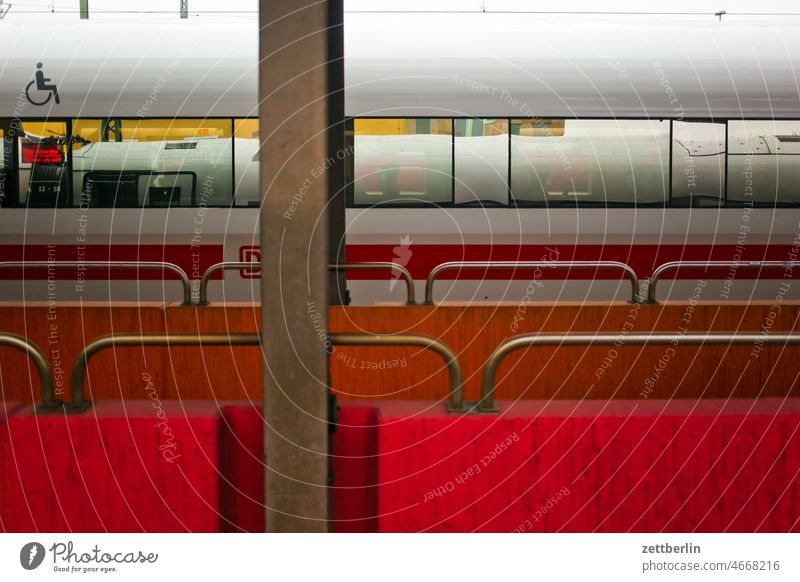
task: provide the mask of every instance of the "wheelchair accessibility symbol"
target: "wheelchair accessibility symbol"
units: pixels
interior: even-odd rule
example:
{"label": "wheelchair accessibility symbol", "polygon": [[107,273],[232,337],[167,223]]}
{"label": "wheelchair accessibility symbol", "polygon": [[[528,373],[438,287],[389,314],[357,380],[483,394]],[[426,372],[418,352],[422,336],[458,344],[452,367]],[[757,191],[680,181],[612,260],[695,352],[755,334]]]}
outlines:
{"label": "wheelchair accessibility symbol", "polygon": [[60,100],[56,84],[47,84],[52,80],[45,77],[42,68],[42,63],[37,63],[34,78],[27,86],[25,91],[28,101],[35,106],[42,106],[47,104],[53,98],[56,104],[60,104]]}

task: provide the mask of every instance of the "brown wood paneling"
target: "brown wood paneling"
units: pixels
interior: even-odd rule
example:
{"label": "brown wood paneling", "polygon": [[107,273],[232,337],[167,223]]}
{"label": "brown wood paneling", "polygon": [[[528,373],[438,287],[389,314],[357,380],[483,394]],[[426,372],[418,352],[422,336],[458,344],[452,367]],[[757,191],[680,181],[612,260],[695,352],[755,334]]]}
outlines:
{"label": "brown wood paneling", "polygon": [[[168,350],[169,358],[166,371],[172,388],[178,397],[193,399],[241,400],[253,400],[260,403],[262,376],[261,352],[259,347],[222,347],[173,347]],[[255,308],[250,304],[219,305],[205,307],[172,307],[167,310],[167,330],[171,333],[257,333],[260,326],[260,308]]]}
{"label": "brown wood paneling", "polygon": [[[56,390],[60,399],[68,399],[72,396],[69,386],[72,364],[86,343],[99,336],[115,332],[164,331],[165,310],[161,304],[145,304],[138,306],[129,304],[87,303],[59,303],[49,306],[45,303],[29,303],[24,305],[0,304],[0,331],[15,333],[29,338],[42,348],[56,369]],[[122,394],[144,397],[142,375],[146,372],[155,373],[164,368],[165,354],[158,348],[127,348],[99,354],[90,361],[84,393],[93,399],[117,399]],[[39,389],[35,369],[29,367],[26,356],[8,348],[0,348],[0,378],[3,388],[3,395],[6,400],[29,403],[39,400]]]}
{"label": "brown wood paneling", "polygon": [[[799,347],[766,347],[758,354],[751,346],[729,347],[681,347],[670,350],[670,346],[630,347],[538,347],[510,354],[498,372],[497,398],[600,398],[737,397],[798,395]],[[480,378],[485,361],[496,346],[507,337],[526,332],[618,332],[626,328],[630,333],[656,331],[681,333],[711,331],[760,332],[767,321],[771,321],[770,331],[798,331],[798,305],[742,304],[677,304],[632,306],[627,304],[529,305],[523,313],[515,306],[454,306],[394,308],[386,307],[332,309],[331,326],[334,331],[365,331],[376,333],[402,330],[430,334],[442,339],[458,352],[464,375],[466,398],[477,399],[480,391]],[[438,362],[412,354],[408,366],[391,372],[378,370],[359,376],[335,360],[331,363],[333,383],[340,391],[363,394],[380,385],[385,393],[413,386],[407,393],[414,398],[440,398],[446,391],[446,383],[424,380],[438,369]],[[356,359],[374,359],[374,351],[362,348],[346,348]]]}
{"label": "brown wood paneling", "polygon": [[[614,347],[529,348],[510,355],[498,372],[497,398],[599,398],[740,397],[798,395],[799,347],[704,347]],[[330,332],[423,333],[439,337],[460,355],[467,399],[478,398],[482,369],[487,357],[503,339],[525,332],[643,332],[764,331],[798,331],[798,304],[675,304],[634,306],[627,304],[564,304],[480,305],[336,307],[330,309]],[[97,356],[90,365],[90,393],[93,398],[146,398],[143,372],[149,373],[159,398],[261,400],[261,354],[258,348],[207,347],[209,348],[122,348]],[[69,398],[68,381],[73,359],[88,340],[110,332],[151,331],[225,333],[256,332],[261,310],[249,304],[213,305],[209,307],[98,305],[60,304],[55,313],[62,368],[61,389]],[[414,348],[334,347],[331,359],[331,381],[339,398],[444,399],[449,385],[440,357]],[[25,306],[0,305],[0,329],[29,336],[53,356],[47,346],[50,331],[49,308],[43,304]],[[5,401],[32,401],[31,385],[38,387],[24,356],[9,349],[0,349],[0,383]]]}

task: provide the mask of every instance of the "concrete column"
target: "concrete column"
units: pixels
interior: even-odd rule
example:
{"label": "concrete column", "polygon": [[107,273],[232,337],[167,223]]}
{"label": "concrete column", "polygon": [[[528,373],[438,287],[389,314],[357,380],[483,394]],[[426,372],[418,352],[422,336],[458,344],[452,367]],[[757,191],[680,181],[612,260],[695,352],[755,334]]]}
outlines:
{"label": "concrete column", "polygon": [[344,207],[332,213],[328,204],[331,184],[329,168],[337,153],[329,151],[332,110],[329,101],[329,84],[333,81],[327,66],[330,50],[329,18],[341,22],[341,2],[315,2],[311,0],[260,0],[260,167],[262,200],[260,225],[262,260],[262,326],[264,357],[264,393],[267,532],[324,532],[328,530],[329,424],[328,352],[330,346],[327,333],[331,228],[344,230]]}

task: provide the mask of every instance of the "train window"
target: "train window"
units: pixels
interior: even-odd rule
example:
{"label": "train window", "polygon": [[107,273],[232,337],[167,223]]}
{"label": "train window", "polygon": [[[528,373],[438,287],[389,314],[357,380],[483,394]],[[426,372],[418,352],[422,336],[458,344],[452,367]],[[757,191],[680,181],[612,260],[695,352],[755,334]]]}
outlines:
{"label": "train window", "polygon": [[456,205],[501,205],[505,207],[508,203],[509,121],[505,119],[470,119],[455,119],[454,136],[455,162],[454,201]]}
{"label": "train window", "polygon": [[368,206],[390,204],[448,204],[452,202],[452,121],[448,119],[415,119],[354,119],[353,149],[353,201],[356,206]]}
{"label": "train window", "polygon": [[43,122],[23,121],[18,142],[19,148],[18,157],[19,163],[18,198],[20,203],[32,207],[55,207],[63,204],[66,180],[67,155],[66,157],[67,127],[65,122]]}
{"label": "train window", "polygon": [[260,202],[259,173],[259,160],[258,156],[260,135],[259,128],[259,119],[234,119],[234,162],[235,174],[234,178],[235,192],[235,204],[245,206],[258,206]]}
{"label": "train window", "polygon": [[511,121],[511,188],[514,201],[520,205],[572,206],[577,205],[665,205],[667,198],[669,155],[669,122],[662,120],[515,120]]}
{"label": "train window", "polygon": [[88,207],[226,206],[232,201],[232,132],[230,119],[82,119],[73,121],[72,163],[73,167],[73,204]]}
{"label": "train window", "polygon": [[725,181],[725,123],[673,121],[672,134],[672,206],[681,207],[698,207],[707,206],[716,207],[724,205]]}
{"label": "train window", "polygon": [[728,145],[727,200],[730,205],[752,205],[756,206],[795,205],[800,204],[800,134],[800,121],[728,121]]}

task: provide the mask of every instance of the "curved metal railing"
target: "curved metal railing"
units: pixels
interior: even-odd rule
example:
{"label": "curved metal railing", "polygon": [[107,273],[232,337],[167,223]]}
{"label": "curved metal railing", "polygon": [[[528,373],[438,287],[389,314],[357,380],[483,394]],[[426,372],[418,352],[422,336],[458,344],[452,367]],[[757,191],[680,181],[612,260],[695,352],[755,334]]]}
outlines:
{"label": "curved metal railing", "polygon": [[450,389],[447,406],[448,412],[465,412],[466,408],[463,397],[461,368],[454,351],[446,344],[431,336],[419,334],[375,335],[367,334],[357,334],[337,333],[330,336],[333,345],[409,346],[421,347],[435,352],[444,359],[448,368],[450,380]]}
{"label": "curved metal railing", "polygon": [[[413,278],[408,270],[401,265],[390,262],[363,262],[361,263],[351,263],[329,264],[328,269],[335,271],[358,270],[392,270],[398,272],[405,282],[407,291],[407,305],[415,305],[415,295]],[[212,275],[220,271],[252,268],[261,264],[252,262],[221,262],[209,267],[202,276],[199,288],[199,305],[204,306],[209,305],[208,296],[208,286]]]}
{"label": "curved metal railing", "polygon": [[42,397],[42,401],[38,408],[43,411],[53,411],[59,408],[64,402],[56,399],[51,366],[46,356],[37,345],[26,338],[15,334],[5,333],[0,333],[0,345],[3,345],[15,348],[26,353],[36,366],[40,381]]}
{"label": "curved metal railing", "polygon": [[[84,398],[84,380],[89,360],[97,353],[107,348],[130,346],[190,346],[225,345],[255,346],[260,345],[260,335],[255,333],[218,334],[143,334],[112,334],[97,338],[85,346],[74,362],[71,380],[72,400],[70,406],[71,411],[78,412],[86,410],[92,403]],[[329,335],[333,345],[390,346],[417,346],[436,352],[446,361],[450,377],[450,391],[447,407],[450,412],[461,412],[465,410],[463,398],[461,369],[454,351],[444,343],[430,336],[411,334],[381,335],[340,333]]]}
{"label": "curved metal railing", "polygon": [[252,269],[256,267],[260,269],[260,262],[220,262],[211,266],[203,273],[199,287],[199,298],[198,305],[203,306],[209,305],[208,296],[208,286],[211,276],[216,273],[224,270],[247,269]]}
{"label": "curved metal railing", "polygon": [[416,305],[415,297],[414,282],[410,273],[404,266],[391,262],[361,262],[359,263],[350,263],[330,264],[328,269],[337,271],[356,270],[391,270],[397,272],[404,281],[406,286],[407,294],[406,305]]}
{"label": "curved metal railing", "polygon": [[436,278],[443,272],[448,270],[475,269],[490,269],[499,268],[512,269],[523,268],[546,269],[561,269],[565,270],[586,268],[593,269],[615,270],[620,271],[630,280],[632,289],[631,298],[632,303],[637,303],[640,290],[639,280],[634,270],[627,264],[615,261],[463,261],[461,262],[449,262],[438,265],[428,274],[425,291],[425,305],[433,305],[433,288]]}
{"label": "curved metal railing", "polygon": [[218,333],[185,334],[177,333],[171,334],[155,333],[125,333],[101,336],[88,343],[74,361],[71,379],[71,388],[72,396],[70,407],[73,412],[80,412],[86,410],[92,403],[84,398],[84,379],[89,361],[94,355],[103,350],[116,347],[145,346],[219,346],[223,345],[254,346],[260,345],[260,338],[258,334],[252,333],[240,333],[236,334]]}
{"label": "curved metal railing", "polygon": [[479,412],[498,412],[494,399],[494,388],[496,372],[501,361],[510,353],[520,348],[535,346],[626,345],[710,345],[783,344],[800,344],[800,334],[784,333],[765,334],[745,333],[712,333],[704,334],[690,333],[686,334],[672,333],[630,334],[622,336],[618,333],[611,334],[568,333],[534,333],[514,336],[501,343],[487,359],[482,379],[481,399],[477,406]]}
{"label": "curved metal railing", "polygon": [[656,296],[656,287],[659,280],[664,273],[672,270],[689,269],[701,269],[705,270],[710,269],[772,269],[777,268],[792,269],[795,267],[800,267],[800,262],[790,261],[674,261],[663,264],[656,268],[649,280],[647,296],[647,302],[653,304],[657,303]]}
{"label": "curved metal railing", "polygon": [[65,268],[84,269],[134,269],[138,270],[145,269],[169,271],[178,275],[183,286],[183,305],[192,305],[191,290],[191,284],[188,276],[184,270],[177,265],[166,262],[107,261],[5,261],[0,263],[0,269],[18,268],[22,269],[33,268],[61,269]]}

